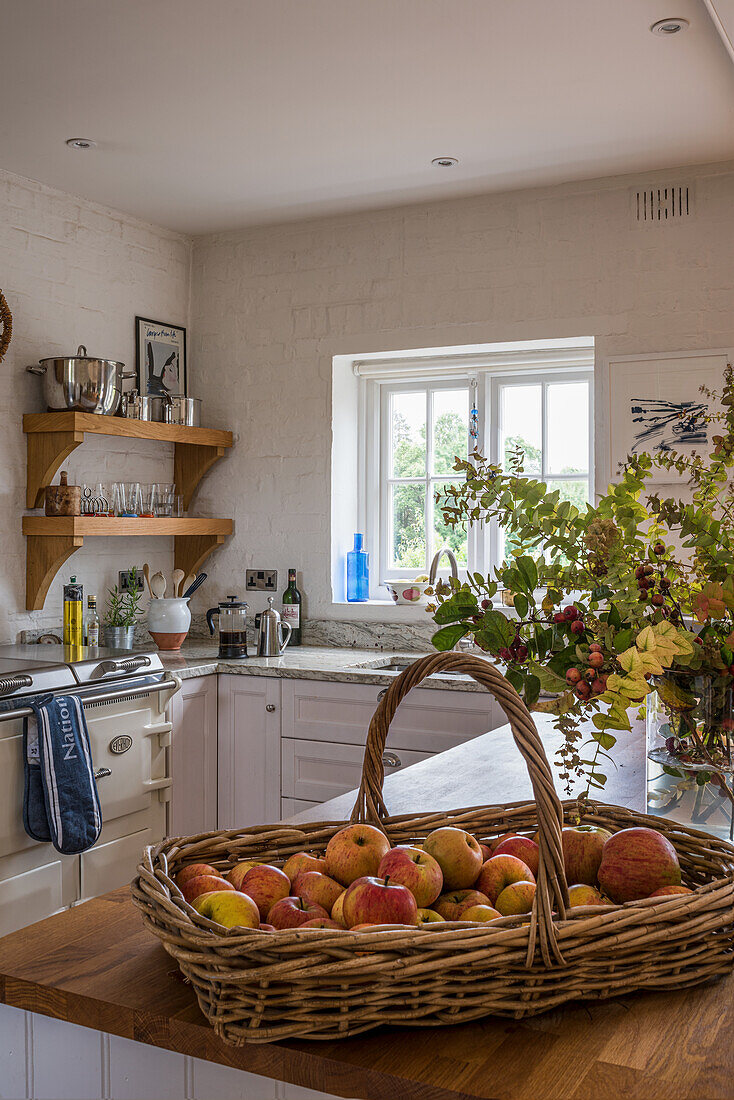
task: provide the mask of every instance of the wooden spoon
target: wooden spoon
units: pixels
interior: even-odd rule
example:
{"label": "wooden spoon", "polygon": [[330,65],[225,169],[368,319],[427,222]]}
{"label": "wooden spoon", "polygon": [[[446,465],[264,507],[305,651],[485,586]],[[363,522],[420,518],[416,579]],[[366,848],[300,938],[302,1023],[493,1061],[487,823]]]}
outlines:
{"label": "wooden spoon", "polygon": [[164,598],[167,586],[165,578],[162,572],[158,571],[150,578],[150,585],[152,593],[155,598]]}
{"label": "wooden spoon", "polygon": [[150,569],[148,563],[145,563],[143,567],[143,573],[146,584],[151,597],[151,598],[155,598],[153,592],[151,588],[150,579]]}
{"label": "wooden spoon", "polygon": [[184,571],[180,569],[175,569],[172,574],[174,597],[179,598],[180,586],[185,576]]}

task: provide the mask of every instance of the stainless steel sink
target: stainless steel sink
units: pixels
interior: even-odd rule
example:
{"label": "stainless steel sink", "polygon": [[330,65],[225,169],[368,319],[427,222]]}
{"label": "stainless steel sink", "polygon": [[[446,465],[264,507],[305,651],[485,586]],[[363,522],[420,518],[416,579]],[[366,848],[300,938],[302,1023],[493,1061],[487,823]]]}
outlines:
{"label": "stainless steel sink", "polygon": [[[380,659],[349,666],[350,669],[357,669],[378,671],[382,673],[391,673],[396,675],[402,672],[414,662],[406,658],[396,658],[387,657]],[[443,671],[431,674],[434,678],[470,680],[471,678],[468,674],[459,672]],[[420,655],[416,655],[417,661]]]}

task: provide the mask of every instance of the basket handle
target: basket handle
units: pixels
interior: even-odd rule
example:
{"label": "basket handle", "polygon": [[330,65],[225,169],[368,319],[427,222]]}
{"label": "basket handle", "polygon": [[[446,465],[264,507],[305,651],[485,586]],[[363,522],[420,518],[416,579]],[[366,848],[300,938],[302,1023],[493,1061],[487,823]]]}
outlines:
{"label": "basket handle", "polygon": [[536,802],[539,825],[539,866],[536,895],[531,916],[531,932],[528,950],[528,966],[535,953],[536,934],[539,934],[541,952],[546,965],[564,962],[557,943],[553,914],[554,908],[561,918],[565,918],[568,895],[562,851],[563,808],[555,790],[551,769],[535,724],[525,704],[507,679],[488,661],[471,655],[450,652],[431,654],[415,661],[396,678],[378,704],[370,723],[364,754],[361,783],[350,821],[369,823],[381,828],[388,813],[382,794],[384,775],[383,756],[390,725],[400,703],[410,690],[437,671],[461,672],[469,675],[498,701],[509,721],[515,743],[527,766]]}

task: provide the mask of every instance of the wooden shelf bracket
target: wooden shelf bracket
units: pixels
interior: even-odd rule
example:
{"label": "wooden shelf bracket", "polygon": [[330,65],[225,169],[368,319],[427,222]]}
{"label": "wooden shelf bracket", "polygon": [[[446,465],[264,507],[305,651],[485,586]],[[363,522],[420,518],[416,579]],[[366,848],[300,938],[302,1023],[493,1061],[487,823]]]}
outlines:
{"label": "wooden shelf bracket", "polygon": [[195,491],[199,483],[208,470],[225,454],[225,446],[204,446],[197,444],[177,442],[175,446],[174,457],[174,481],[178,490],[183,496],[183,508],[188,510]]}
{"label": "wooden shelf bracket", "polygon": [[43,506],[46,486],[51,484],[56,473],[64,461],[84,440],[84,431],[67,430],[63,431],[27,434],[27,483],[26,506],[29,510]]}
{"label": "wooden shelf bracket", "polygon": [[175,567],[181,569],[186,576],[197,573],[203,563],[212,552],[225,541],[225,536],[221,534],[204,534],[200,535],[180,535],[175,537],[174,544],[174,559]]}
{"label": "wooden shelf bracket", "polygon": [[42,610],[48,590],[53,579],[65,561],[78,549],[83,545],[83,537],[78,534],[45,536],[33,535],[27,536],[26,603],[27,610]]}

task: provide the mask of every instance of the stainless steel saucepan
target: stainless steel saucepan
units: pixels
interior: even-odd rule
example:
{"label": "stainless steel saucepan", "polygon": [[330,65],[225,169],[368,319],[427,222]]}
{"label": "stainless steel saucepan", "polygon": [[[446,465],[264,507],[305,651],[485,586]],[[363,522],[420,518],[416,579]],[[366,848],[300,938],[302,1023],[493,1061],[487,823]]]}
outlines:
{"label": "stainless steel saucepan", "polygon": [[122,392],[122,379],[135,378],[135,372],[124,372],[124,363],[88,356],[86,346],[80,345],[75,356],[46,358],[39,361],[39,365],[26,367],[28,372],[43,377],[43,391],[48,411],[64,411],[68,410],[106,415],[113,415],[117,412]]}

